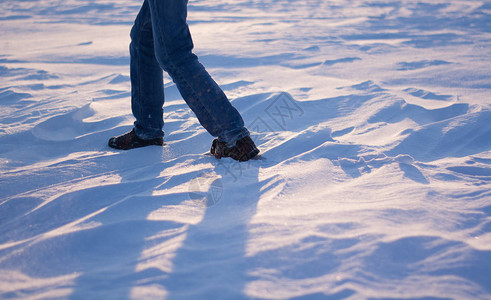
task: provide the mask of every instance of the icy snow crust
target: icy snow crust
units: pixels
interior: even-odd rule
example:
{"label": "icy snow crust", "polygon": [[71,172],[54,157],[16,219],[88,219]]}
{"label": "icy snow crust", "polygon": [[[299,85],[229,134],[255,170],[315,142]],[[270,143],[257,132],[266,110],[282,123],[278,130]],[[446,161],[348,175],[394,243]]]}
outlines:
{"label": "icy snow crust", "polygon": [[212,140],[183,101],[174,84],[166,77],[165,148],[153,147],[122,152],[106,147],[107,139],[131,129],[128,34],[141,2],[108,0],[0,1],[0,299],[163,299],[248,299],[378,299],[382,298],[463,299],[489,299],[491,295],[491,85],[490,16],[491,6],[488,1],[393,1],[194,0],[189,3],[189,22],[199,57],[243,115],[262,152],[260,159],[240,164],[228,159],[218,160],[206,154]]}

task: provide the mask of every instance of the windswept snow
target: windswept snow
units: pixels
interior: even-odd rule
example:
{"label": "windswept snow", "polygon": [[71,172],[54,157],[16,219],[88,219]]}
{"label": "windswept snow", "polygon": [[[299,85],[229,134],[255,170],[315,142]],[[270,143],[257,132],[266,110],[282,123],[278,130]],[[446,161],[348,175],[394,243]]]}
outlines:
{"label": "windswept snow", "polygon": [[142,1],[90,0],[1,1],[0,7],[0,298],[5,299],[222,299],[256,298],[261,299],[489,299],[491,295],[491,34],[491,6],[488,1],[372,0],[351,1],[289,0],[192,0],[189,4],[189,21],[198,56],[242,114],[261,151],[261,158],[243,163],[206,156],[212,139],[183,101],[171,79],[165,76],[165,148],[153,147],[119,152],[106,146],[108,138],[131,129],[128,34]]}

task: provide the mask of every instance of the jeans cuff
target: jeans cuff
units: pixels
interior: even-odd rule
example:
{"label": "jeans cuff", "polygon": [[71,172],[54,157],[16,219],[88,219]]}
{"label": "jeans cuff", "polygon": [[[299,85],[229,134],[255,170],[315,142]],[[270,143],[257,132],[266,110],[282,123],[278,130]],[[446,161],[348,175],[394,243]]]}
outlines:
{"label": "jeans cuff", "polygon": [[144,129],[139,126],[136,125],[134,126],[136,135],[141,139],[146,140],[148,140],[162,137],[164,136],[164,132],[162,130],[156,129]]}
{"label": "jeans cuff", "polygon": [[226,131],[222,133],[223,134],[218,137],[218,141],[227,143],[227,146],[230,147],[234,146],[236,142],[237,141],[245,137],[250,135],[249,131],[244,127],[241,128],[227,131]]}

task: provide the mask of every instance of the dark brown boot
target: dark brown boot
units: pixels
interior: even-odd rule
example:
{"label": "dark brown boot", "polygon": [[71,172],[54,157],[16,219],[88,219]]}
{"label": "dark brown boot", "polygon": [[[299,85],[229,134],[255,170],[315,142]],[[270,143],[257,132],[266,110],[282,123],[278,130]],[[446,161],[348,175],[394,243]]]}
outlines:
{"label": "dark brown boot", "polygon": [[108,145],[113,148],[123,150],[128,150],[136,148],[154,145],[163,146],[163,138],[157,138],[148,140],[144,140],[138,137],[133,128],[131,131],[120,136],[113,137],[109,140]]}
{"label": "dark brown boot", "polygon": [[251,136],[247,136],[237,141],[235,145],[229,148],[225,142],[219,142],[218,139],[213,140],[212,147],[211,145],[210,153],[218,159],[225,157],[230,157],[236,160],[241,161],[246,161],[256,156],[260,152],[250,137]]}

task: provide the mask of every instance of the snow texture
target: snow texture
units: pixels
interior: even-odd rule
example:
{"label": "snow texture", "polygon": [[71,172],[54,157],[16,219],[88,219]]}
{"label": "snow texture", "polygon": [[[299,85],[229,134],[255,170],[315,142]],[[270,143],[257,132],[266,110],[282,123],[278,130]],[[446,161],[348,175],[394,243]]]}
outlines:
{"label": "snow texture", "polygon": [[491,299],[491,5],[489,1],[457,0],[190,0],[189,21],[198,56],[244,117],[262,153],[259,159],[243,163],[207,156],[212,139],[185,104],[169,77],[165,76],[165,146],[115,152],[106,145],[109,137],[131,130],[128,34],[142,1],[100,0],[21,0],[0,2],[0,299]]}

